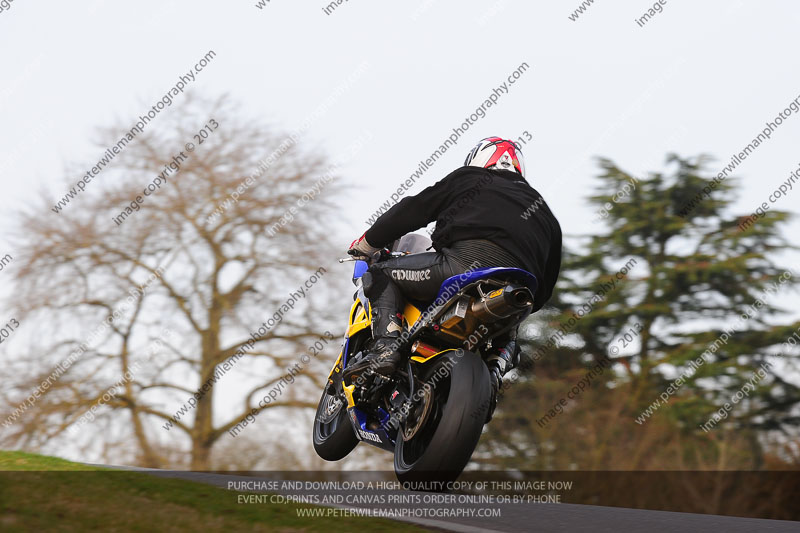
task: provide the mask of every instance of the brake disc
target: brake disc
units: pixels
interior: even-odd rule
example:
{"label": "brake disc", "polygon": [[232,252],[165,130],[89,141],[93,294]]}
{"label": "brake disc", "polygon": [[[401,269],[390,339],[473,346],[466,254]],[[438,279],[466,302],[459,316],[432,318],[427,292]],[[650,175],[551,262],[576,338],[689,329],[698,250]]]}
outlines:
{"label": "brake disc", "polygon": [[322,423],[327,423],[334,419],[338,414],[345,402],[338,396],[331,395],[326,398],[324,407],[321,414],[320,421]]}
{"label": "brake disc", "polygon": [[424,424],[431,410],[433,396],[431,387],[425,384],[414,393],[421,394],[422,398],[416,409],[406,419],[402,435],[403,441],[408,441],[413,438]]}

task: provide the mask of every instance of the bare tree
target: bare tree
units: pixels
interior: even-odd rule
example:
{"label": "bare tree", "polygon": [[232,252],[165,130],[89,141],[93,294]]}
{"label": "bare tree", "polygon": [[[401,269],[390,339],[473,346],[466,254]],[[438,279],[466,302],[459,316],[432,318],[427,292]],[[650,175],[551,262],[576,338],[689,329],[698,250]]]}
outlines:
{"label": "bare tree", "polygon": [[[213,101],[189,97],[181,107],[170,110],[123,148],[118,156],[56,215],[51,209],[54,194],[44,192],[41,203],[21,212],[16,275],[15,314],[30,334],[8,362],[15,377],[9,387],[12,410],[38,387],[39,396],[17,417],[7,438],[18,445],[40,446],[68,430],[75,441],[102,451],[104,444],[136,442],[138,462],[149,467],[176,466],[175,446],[191,454],[186,464],[194,469],[208,469],[213,445],[250,414],[277,409],[316,407],[317,392],[325,383],[324,363],[315,359],[298,367],[299,356],[324,335],[336,276],[325,276],[335,254],[325,245],[339,187],[324,159],[301,148],[294,138],[280,136],[246,118],[223,97]],[[117,127],[103,132],[101,150],[114,145],[127,130]],[[281,390],[269,403],[258,401],[277,386]],[[287,367],[297,369],[294,383],[286,386]],[[338,350],[338,341],[326,341],[327,353]],[[311,382],[315,393],[304,394]]]}

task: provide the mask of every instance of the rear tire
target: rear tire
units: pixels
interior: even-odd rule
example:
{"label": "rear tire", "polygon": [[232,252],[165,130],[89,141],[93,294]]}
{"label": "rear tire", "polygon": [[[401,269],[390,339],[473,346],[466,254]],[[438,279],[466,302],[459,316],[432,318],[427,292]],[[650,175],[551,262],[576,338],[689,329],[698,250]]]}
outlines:
{"label": "rear tire", "polygon": [[445,483],[456,479],[468,463],[481,435],[490,399],[490,382],[487,367],[479,356],[471,352],[463,351],[460,357],[451,352],[440,356],[441,360],[425,373],[424,380],[429,381],[434,374],[452,364],[448,374],[436,383],[433,393],[433,405],[428,419],[415,435],[406,443],[399,434],[395,447],[394,468],[400,482],[422,482],[421,488],[427,488],[425,482],[436,481]]}
{"label": "rear tire", "polygon": [[[345,457],[355,448],[359,441],[354,432],[348,417],[346,400],[329,394],[326,386],[320,400],[313,424],[313,442],[316,453],[323,459],[329,461],[337,461]],[[328,410],[336,400],[343,403],[334,415],[328,415]]]}

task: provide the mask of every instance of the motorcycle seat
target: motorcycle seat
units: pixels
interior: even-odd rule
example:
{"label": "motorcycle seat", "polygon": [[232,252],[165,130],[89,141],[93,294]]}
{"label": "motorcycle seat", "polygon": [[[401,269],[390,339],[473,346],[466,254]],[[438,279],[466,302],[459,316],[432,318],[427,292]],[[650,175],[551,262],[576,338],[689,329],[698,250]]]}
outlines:
{"label": "motorcycle seat", "polygon": [[493,267],[479,269],[469,272],[455,275],[445,280],[442,284],[435,300],[437,303],[444,294],[455,294],[465,286],[478,280],[491,278],[517,281],[526,287],[531,291],[531,295],[534,295],[538,287],[538,280],[534,275],[524,269],[505,267]]}

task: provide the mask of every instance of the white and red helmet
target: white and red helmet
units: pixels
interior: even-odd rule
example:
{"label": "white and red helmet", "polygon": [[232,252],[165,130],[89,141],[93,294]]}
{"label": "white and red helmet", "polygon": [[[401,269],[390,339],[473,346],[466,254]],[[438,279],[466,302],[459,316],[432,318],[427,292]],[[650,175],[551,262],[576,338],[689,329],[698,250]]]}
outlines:
{"label": "white and red helmet", "polygon": [[469,153],[464,164],[466,166],[475,166],[483,168],[493,168],[514,171],[525,177],[525,168],[524,161],[521,149],[517,143],[497,137],[491,137],[481,140]]}

